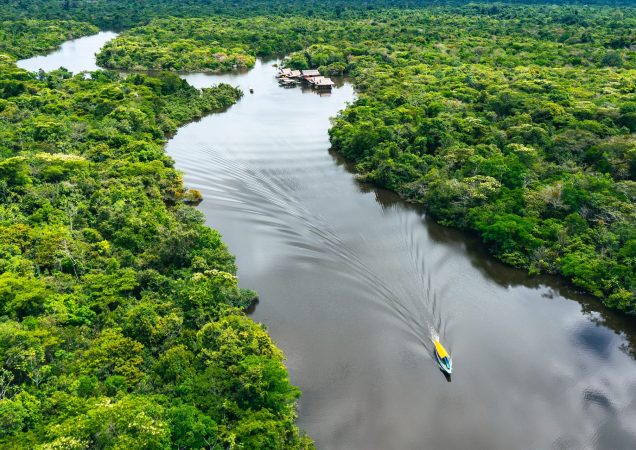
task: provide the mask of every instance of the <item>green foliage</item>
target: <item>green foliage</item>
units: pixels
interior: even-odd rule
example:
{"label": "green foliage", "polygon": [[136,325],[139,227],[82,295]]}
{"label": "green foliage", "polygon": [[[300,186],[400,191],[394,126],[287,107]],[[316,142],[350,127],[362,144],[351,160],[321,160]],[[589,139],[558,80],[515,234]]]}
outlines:
{"label": "green foliage", "polygon": [[[255,58],[247,53],[245,49],[226,38],[224,34],[216,34],[218,24],[209,24],[198,19],[177,22],[160,19],[142,29],[136,29],[107,44],[98,55],[98,63],[105,67],[130,70],[169,70],[190,71],[194,70],[215,72],[228,70],[234,68],[245,68],[254,66]],[[180,39],[175,36],[186,36]]]}
{"label": "green foliage", "polygon": [[160,48],[166,58],[178,57],[169,46],[184,39],[199,40],[202,48],[213,43],[254,55],[291,53],[284,63],[293,68],[319,67],[326,72],[351,74],[358,89],[358,99],[335,119],[330,134],[334,149],[355,162],[361,179],[396,191],[407,199],[422,203],[442,223],[477,231],[498,258],[533,272],[560,273],[614,307],[629,312],[636,310],[636,261],[622,250],[636,232],[636,215],[634,189],[636,166],[635,109],[634,104],[636,60],[631,50],[636,16],[634,9],[555,7],[550,8],[472,5],[409,11],[392,10],[371,12],[343,19],[287,17],[276,20],[265,16],[252,18],[160,19],[125,33],[111,45],[122,55],[134,55],[137,47]]}
{"label": "green foliage", "polygon": [[[221,17],[188,19],[156,19],[147,25],[131,29],[105,45],[98,55],[98,64],[109,68],[141,70],[209,71],[215,72],[252,67],[256,56],[283,55],[303,48],[316,39],[327,39],[331,33],[337,32],[340,28],[336,23],[297,18],[290,19],[280,18],[256,17],[249,20]],[[302,57],[295,66],[299,68],[307,68],[311,65],[322,66],[342,61],[342,52],[331,45],[309,46],[304,54],[309,58],[303,62]]]}
{"label": "green foliage", "polygon": [[68,20],[55,22],[29,19],[0,22],[0,54],[5,53],[17,58],[23,58],[53,50],[65,41],[76,38],[96,33],[99,29],[93,25]]}
{"label": "green foliage", "polygon": [[[239,287],[234,261],[217,232],[205,226],[202,214],[187,204],[197,198],[184,189],[182,178],[163,151],[166,136],[183,123],[233,105],[242,95],[239,90],[225,84],[198,91],[173,73],[121,77],[113,72],[97,71],[86,77],[61,70],[33,75],[17,69],[10,58],[0,59],[3,99],[0,105],[0,345],[0,447],[32,449],[91,449],[246,448],[257,428],[267,435],[260,448],[310,448],[311,442],[300,436],[294,422],[298,390],[290,384],[281,353],[263,329],[234,307],[246,307],[257,294]],[[24,27],[33,43],[54,42],[48,34],[66,23]],[[217,361],[209,358],[216,353],[226,355]],[[31,52],[44,47],[32,46],[23,51]]]}
{"label": "green foliage", "polygon": [[205,415],[195,407],[188,405],[182,405],[171,408],[168,412],[169,422],[172,433],[172,443],[177,448],[205,448],[215,444],[218,440],[218,427],[210,417]]}
{"label": "green foliage", "polygon": [[[621,20],[612,20],[614,9],[575,10],[584,23],[564,21],[570,8],[550,8],[548,12],[529,7],[500,7],[494,15],[476,5],[441,13],[430,11],[384,17],[387,27],[401,32],[385,37],[378,32],[373,41],[348,40],[337,48],[358,48],[345,56],[359,91],[358,99],[337,117],[329,134],[334,148],[356,164],[361,179],[394,190],[407,199],[422,203],[440,222],[477,231],[498,258],[535,272],[561,273],[611,306],[630,313],[636,310],[636,259],[626,256],[636,232],[633,114],[635,62],[625,40],[636,20],[633,9],[620,9]],[[308,52],[293,55],[307,60]]]}
{"label": "green foliage", "polygon": [[[318,67],[326,73],[351,73],[359,91],[359,99],[338,116],[330,133],[334,148],[357,164],[361,179],[397,191],[407,199],[423,203],[442,223],[477,230],[500,259],[535,272],[560,273],[613,306],[628,311],[634,310],[636,285],[634,259],[622,256],[621,247],[634,236],[634,193],[636,108],[633,104],[635,59],[629,49],[634,43],[630,33],[636,22],[633,9],[620,9],[620,20],[613,8],[578,9],[574,8],[488,7],[477,5],[401,12],[397,10],[373,12],[340,20],[293,17],[276,19],[261,17],[250,18],[160,19],[126,33],[112,43],[121,57],[142,61],[140,67],[154,67],[136,56],[137,49],[150,47],[167,59],[182,57],[171,46],[190,38],[190,48],[205,48],[210,45],[237,48],[249,55],[268,55],[292,52],[284,64],[299,69]],[[576,226],[563,222],[566,217],[577,217]],[[586,258],[571,259],[584,247]],[[593,261],[602,261],[595,270]]]}
{"label": "green foliage", "polygon": [[[16,68],[13,59],[49,49],[65,39],[96,31],[85,23],[20,21],[0,23],[0,97],[0,447],[52,449],[119,448],[214,448],[295,449],[312,447],[293,424],[299,391],[290,384],[282,356],[265,331],[241,312],[257,295],[239,287],[234,262],[217,232],[205,226],[202,215],[188,204],[201,200],[197,193],[185,190],[180,176],[161,146],[180,124],[234,104],[242,93],[226,84],[198,91],[172,73],[119,75],[101,70],[86,78],[60,70],[32,75]],[[61,17],[117,27],[143,25],[123,33],[100,52],[99,61],[112,68],[222,71],[252,65],[256,56],[289,55],[286,65],[297,68],[319,67],[324,73],[351,75],[359,97],[334,120],[330,135],[334,149],[356,163],[361,179],[394,190],[407,199],[422,203],[442,223],[477,231],[500,259],[533,272],[560,273],[613,307],[632,313],[636,308],[636,100],[635,12],[633,8],[481,5],[442,6],[410,10],[373,8],[393,2],[319,2],[188,0],[67,2],[25,0],[8,2],[0,17]]]}
{"label": "green foliage", "polygon": [[118,400],[113,400],[106,398],[96,398],[85,404],[86,409],[83,414],[68,419],[56,426],[48,429],[48,442],[37,447],[43,450],[73,448],[71,449],[103,448],[141,450],[170,449],[170,429],[165,417],[165,409],[158,400],[149,395],[137,396],[130,395]]}
{"label": "green foliage", "polygon": [[298,69],[318,68],[322,73],[332,75],[343,75],[348,68],[347,59],[347,52],[332,45],[318,44],[314,44],[298,52],[292,53],[286,60],[286,65],[291,68]]}

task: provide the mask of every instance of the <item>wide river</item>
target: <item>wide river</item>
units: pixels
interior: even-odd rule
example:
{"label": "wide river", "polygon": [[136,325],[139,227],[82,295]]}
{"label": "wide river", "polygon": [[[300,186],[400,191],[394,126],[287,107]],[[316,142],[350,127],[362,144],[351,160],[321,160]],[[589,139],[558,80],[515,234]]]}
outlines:
{"label": "wide river", "polygon": [[[199,74],[185,76],[194,86],[205,87],[222,81],[242,87],[246,96],[229,110],[182,127],[166,146],[189,186],[201,190],[205,199],[200,206],[210,226],[220,230],[237,260],[241,285],[257,290],[261,297],[251,316],[266,325],[277,344],[284,350],[293,382],[302,389],[298,425],[314,438],[319,449],[347,450],[496,449],[636,449],[636,320],[607,311],[598,301],[575,293],[564,283],[550,277],[532,277],[494,261],[472,236],[432,224],[419,207],[404,204],[391,194],[359,184],[344,162],[329,152],[329,120],[355,98],[352,86],[345,82],[326,97],[299,88],[285,89],[277,85],[272,64],[261,61],[250,72],[220,76]],[[114,34],[103,33],[71,42],[50,55],[20,62],[21,66],[33,70],[73,63],[72,70],[95,69],[94,52]],[[431,336],[439,334],[452,355],[455,368],[449,383],[433,361]]]}

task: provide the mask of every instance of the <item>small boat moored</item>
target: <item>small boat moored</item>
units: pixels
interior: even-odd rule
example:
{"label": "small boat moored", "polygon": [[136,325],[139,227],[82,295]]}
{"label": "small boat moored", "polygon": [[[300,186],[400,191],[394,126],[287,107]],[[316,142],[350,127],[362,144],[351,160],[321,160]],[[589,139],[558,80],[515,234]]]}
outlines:
{"label": "small boat moored", "polygon": [[437,337],[434,341],[435,351],[435,356],[439,366],[442,371],[449,375],[452,374],[452,361],[451,357],[441,343]]}

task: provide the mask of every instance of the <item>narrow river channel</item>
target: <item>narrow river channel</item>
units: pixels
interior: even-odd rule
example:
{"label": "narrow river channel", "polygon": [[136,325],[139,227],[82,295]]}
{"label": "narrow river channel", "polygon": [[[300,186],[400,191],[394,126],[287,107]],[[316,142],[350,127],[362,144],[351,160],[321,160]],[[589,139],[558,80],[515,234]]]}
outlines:
{"label": "narrow river channel", "polygon": [[[329,151],[328,120],[355,98],[353,88],[346,81],[325,97],[300,88],[284,89],[277,85],[271,63],[260,61],[248,73],[225,75],[192,74],[184,77],[199,88],[222,82],[240,86],[247,93],[241,101],[224,113],[211,115],[181,128],[166,146],[189,187],[201,190],[205,199],[200,206],[210,226],[220,230],[237,260],[241,285],[259,291],[260,299],[251,316],[265,325],[285,354],[293,382],[302,389],[298,425],[314,438],[318,449],[341,450],[500,449],[636,449],[636,321],[604,309],[598,301],[576,293],[552,277],[532,277],[493,261],[472,236],[435,225],[422,214],[422,209],[399,201],[393,194],[360,185],[344,163]],[[454,358],[455,371],[449,383],[432,359],[431,335],[439,334]],[[46,69],[65,64],[68,49],[93,45],[92,54],[105,41],[88,37],[49,55]],[[94,57],[86,57],[83,68],[94,69]],[[37,71],[37,65],[21,61],[22,66]]]}

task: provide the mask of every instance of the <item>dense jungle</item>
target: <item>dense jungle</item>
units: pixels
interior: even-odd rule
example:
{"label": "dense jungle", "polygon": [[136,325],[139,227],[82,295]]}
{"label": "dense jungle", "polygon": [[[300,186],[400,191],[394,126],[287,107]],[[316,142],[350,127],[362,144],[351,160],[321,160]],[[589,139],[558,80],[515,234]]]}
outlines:
{"label": "dense jungle", "polygon": [[[313,442],[295,424],[300,390],[291,384],[282,353],[262,326],[244,314],[259,294],[239,285],[235,263],[220,234],[204,224],[198,190],[187,188],[163,146],[178,127],[234,105],[245,93],[227,84],[197,90],[177,75],[183,72],[221,73],[254,67],[257,58],[279,57],[289,69],[312,69],[351,80],[358,96],[333,119],[329,134],[332,149],[353,165],[359,181],[396,192],[402,198],[420,206],[440,224],[474,233],[497,259],[532,274],[557,274],[608,307],[629,315],[636,312],[636,9],[629,6],[517,4],[431,4],[413,1],[233,1],[9,0],[0,13],[0,447],[20,449],[189,449],[309,449]],[[17,68],[16,60],[51,51],[65,41],[95,33],[102,28],[122,31],[96,55],[101,71],[74,74],[64,69],[34,73]]]}

